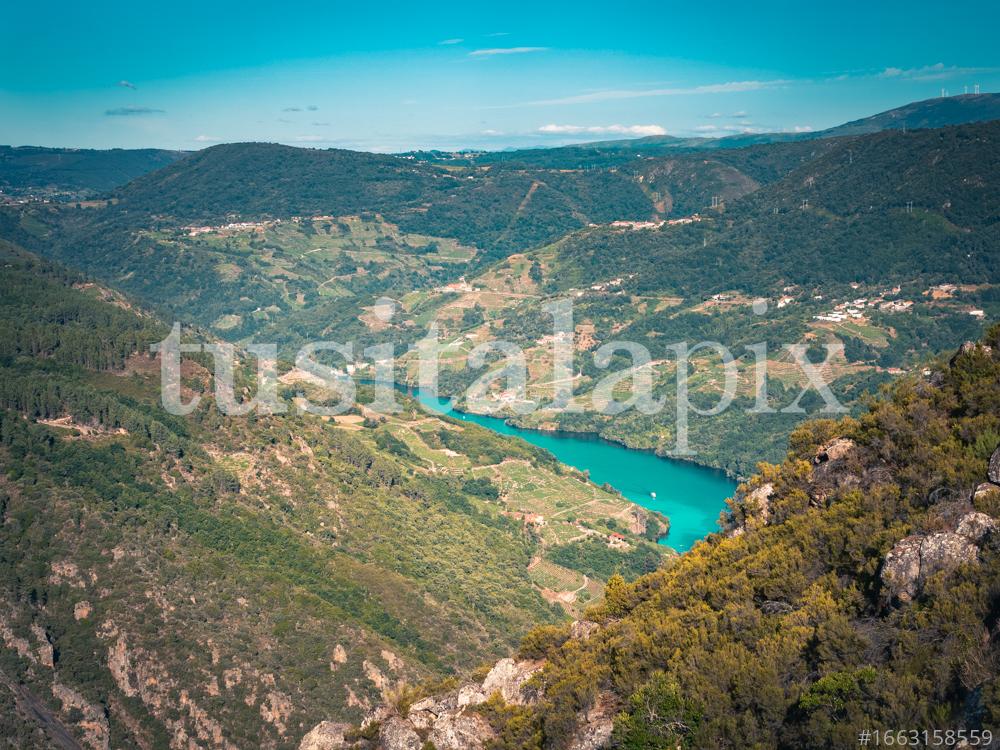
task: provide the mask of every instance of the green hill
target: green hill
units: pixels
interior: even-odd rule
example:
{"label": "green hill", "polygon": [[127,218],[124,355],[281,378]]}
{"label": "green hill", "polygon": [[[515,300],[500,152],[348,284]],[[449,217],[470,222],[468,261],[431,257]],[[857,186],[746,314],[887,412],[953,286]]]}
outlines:
{"label": "green hill", "polygon": [[[168,329],[127,298],[4,242],[0,250],[0,519],[0,681],[21,686],[16,711],[6,688],[0,689],[0,734],[26,748],[50,746],[23,701],[35,701],[48,722],[91,745],[162,747],[179,734],[244,747],[295,747],[306,728],[327,715],[356,720],[407,681],[440,678],[508,652],[519,635],[536,623],[561,621],[563,610],[544,600],[528,566],[540,549],[564,542],[531,534],[506,508],[531,508],[540,487],[581,508],[577,517],[590,521],[608,534],[606,514],[630,515],[632,507],[531,446],[473,426],[427,415],[408,400],[402,413],[387,420],[364,420],[357,409],[340,422],[293,415],[228,419],[207,403],[187,417],[170,416],[159,406],[159,365],[147,351]],[[197,355],[183,365],[185,397],[204,392],[209,374]],[[531,491],[496,489],[510,467],[532,473]],[[655,566],[660,549],[630,532],[633,544],[648,550],[639,571]],[[547,569],[573,580],[583,575],[549,562]],[[304,385],[282,386],[288,398]]]}
{"label": "green hill", "polygon": [[184,157],[186,152],[157,149],[121,149],[101,150],[85,149],[0,146],[0,191],[14,196],[33,195],[68,200],[98,197],[140,176],[166,166]]}

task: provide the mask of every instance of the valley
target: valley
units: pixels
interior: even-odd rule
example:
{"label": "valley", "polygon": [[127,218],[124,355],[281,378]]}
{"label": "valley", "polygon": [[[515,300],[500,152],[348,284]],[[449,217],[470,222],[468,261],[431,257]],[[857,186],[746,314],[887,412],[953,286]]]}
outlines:
{"label": "valley", "polygon": [[[983,727],[1000,717],[996,626],[1000,335],[1000,96],[980,94],[923,101],[817,133],[754,133],[706,138],[659,136],[541,149],[386,154],[257,142],[225,143],[190,152],[0,148],[0,665],[0,733],[15,748],[252,748],[457,750],[845,746],[868,718]],[[178,392],[191,411],[171,412],[165,397],[167,355],[151,351],[174,331],[193,350],[178,361]],[[282,409],[232,413],[217,387],[228,345],[239,404],[270,394]],[[417,345],[433,332],[440,347],[438,397],[424,389]],[[298,355],[312,341],[351,345],[314,355],[331,378],[317,376]],[[358,398],[324,415],[304,405],[341,406],[334,383],[350,383]],[[523,387],[508,373],[523,361]]]}

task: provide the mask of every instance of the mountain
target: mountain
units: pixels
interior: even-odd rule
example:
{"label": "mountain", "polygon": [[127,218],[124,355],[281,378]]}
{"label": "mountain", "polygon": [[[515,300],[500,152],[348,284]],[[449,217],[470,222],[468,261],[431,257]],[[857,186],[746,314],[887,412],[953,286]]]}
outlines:
{"label": "mountain", "polygon": [[169,165],[185,156],[187,152],[156,149],[122,149],[100,150],[85,149],[0,146],[0,191],[11,196],[33,195],[61,200],[73,200],[99,197],[143,175]]}
{"label": "mountain", "polygon": [[[761,145],[644,159],[608,169],[564,170],[508,166],[444,167],[396,157],[246,143],[209,149],[120,189],[117,204],[93,210],[30,205],[0,212],[4,234],[134,295],[166,318],[194,323],[232,341],[266,338],[288,347],[319,338],[355,341],[359,347],[383,341],[389,330],[400,347],[415,342],[434,319],[461,353],[467,348],[458,339],[504,336],[545,362],[546,349],[537,342],[552,326],[544,302],[574,294],[575,320],[590,331],[576,356],[583,399],[602,377],[590,350],[624,336],[648,346],[667,394],[673,392],[669,342],[714,340],[737,352],[764,339],[770,343],[774,409],[785,406],[807,382],[780,351],[782,343],[809,341],[813,359],[822,357],[824,344],[845,345],[829,373],[836,391],[852,409],[893,372],[918,366],[922,358],[982,332],[983,320],[998,314],[995,225],[998,213],[997,122]],[[722,418],[695,420],[698,460],[745,477],[760,459],[778,460],[801,414],[754,415],[732,408]],[[542,410],[516,420],[523,426],[593,432],[636,448],[668,452],[675,436],[668,415],[555,414]],[[444,372],[451,395],[460,394],[476,375],[458,355]],[[401,316],[387,326],[370,316],[380,295],[399,300]],[[829,315],[858,297],[870,303],[854,324]],[[739,360],[744,386],[736,403],[752,397],[754,369],[745,357]],[[681,220],[635,230],[613,225],[614,220]],[[770,301],[766,318],[750,316],[750,303],[758,296]],[[543,404],[548,396],[539,375],[529,386]],[[714,379],[706,376],[698,386],[709,400]]]}
{"label": "mountain", "polygon": [[[795,432],[790,453],[779,465],[763,465],[733,499],[723,530],[659,570],[628,585],[621,578],[609,581],[604,602],[572,625],[540,627],[525,638],[515,659],[504,659],[451,692],[428,687],[374,712],[359,739],[322,747],[369,748],[368,737],[389,748],[394,737],[436,744],[455,734],[464,738],[463,748],[622,748],[853,747],[865,732],[894,726],[959,731],[982,742],[1000,722],[1000,632],[997,609],[1000,586],[1000,326],[994,326],[978,345],[969,341],[948,364],[941,362],[930,376],[909,378],[855,419],[811,421]],[[310,738],[341,731],[335,725],[319,724]]]}
{"label": "mountain", "polygon": [[[628,550],[603,549],[604,577],[617,567],[634,575],[656,569],[664,549],[651,542],[665,530],[659,519],[557,463],[548,453],[468,423],[431,416],[406,399],[399,415],[378,419],[362,405],[333,420],[290,413],[269,417],[226,417],[207,403],[187,417],[171,416],[159,404],[160,365],[148,351],[169,329],[133,301],[60,266],[0,242],[0,532],[0,735],[19,748],[44,748],[64,737],[89,747],[168,747],[181,737],[206,747],[295,747],[305,730],[324,717],[354,720],[408,682],[442,678],[505,654],[530,626],[564,619],[563,601],[598,601],[603,581],[541,558],[569,542],[583,524],[605,538],[622,524]],[[182,365],[184,398],[211,399],[207,361],[195,354]],[[541,513],[549,495],[574,512],[574,524],[554,520],[539,534],[521,520],[517,510]],[[317,402],[322,395],[292,371],[282,382],[283,398],[304,391]],[[568,599],[561,584],[580,591]]]}
{"label": "mountain", "polygon": [[968,94],[934,98],[911,103],[879,114],[846,123],[820,132],[818,137],[834,137],[846,135],[859,135],[894,129],[906,129],[910,130],[936,128],[967,123],[983,122],[1000,119],[1000,94],[994,93]]}
{"label": "mountain", "polygon": [[[403,303],[423,320],[434,319],[452,345],[499,336],[523,346],[530,361],[547,361],[550,346],[539,341],[552,328],[547,303],[571,298],[577,330],[574,391],[584,408],[580,414],[541,408],[528,415],[509,415],[518,426],[595,433],[635,448],[670,454],[676,438],[673,408],[646,415],[633,410],[611,417],[590,408],[595,387],[608,374],[594,364],[593,351],[617,341],[641,342],[651,354],[659,396],[675,403],[675,342],[720,342],[734,355],[738,388],[733,405],[720,415],[702,419],[692,415],[690,433],[697,460],[746,477],[760,460],[780,461],[792,429],[807,416],[783,411],[804,388],[803,409],[824,408],[783,346],[795,342],[807,344],[811,362],[824,361],[827,346],[844,346],[824,369],[826,380],[846,408],[858,410],[863,399],[900,371],[919,368],[928,356],[982,334],[984,321],[1000,318],[1000,251],[994,230],[1000,211],[1000,121],[918,131],[901,131],[719,152],[692,162],[686,155],[642,165],[642,184],[676,210],[699,211],[698,216],[661,225],[596,225],[569,234],[555,243],[515,255],[470,278],[467,289],[403,297]],[[706,405],[716,403],[725,374],[719,357],[706,355],[692,370],[690,387]],[[767,343],[769,413],[754,412],[758,364],[747,348]],[[460,396],[479,373],[464,366],[463,356],[451,358],[446,382],[450,395]],[[528,396],[543,405],[551,396],[546,369],[528,383]],[[766,177],[770,150],[781,150],[771,163],[799,164],[781,178]],[[760,170],[763,184],[715,157],[724,154]],[[736,195],[718,207],[704,206],[711,195],[725,196]],[[481,316],[465,318],[462,309],[481,309]],[[759,315],[752,306],[755,301],[767,303]]]}
{"label": "mountain", "polygon": [[477,152],[469,154],[456,154],[436,152],[413,152],[408,155],[431,162],[438,161],[469,164],[496,164],[574,168],[617,165],[638,158],[647,158],[692,151],[713,151],[779,143],[788,143],[843,136],[868,134],[890,129],[925,129],[1000,119],[1000,94],[984,93],[935,98],[911,103],[871,116],[820,131],[801,133],[742,133],[719,137],[681,137],[666,135],[632,139],[601,141],[551,148],[520,149],[500,152]]}

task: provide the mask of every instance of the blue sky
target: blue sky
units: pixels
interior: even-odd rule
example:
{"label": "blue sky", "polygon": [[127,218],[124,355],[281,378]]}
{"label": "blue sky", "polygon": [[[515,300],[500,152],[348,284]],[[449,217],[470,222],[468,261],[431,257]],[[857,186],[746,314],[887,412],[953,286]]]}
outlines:
{"label": "blue sky", "polygon": [[153,11],[132,2],[17,4],[7,6],[0,31],[0,144],[62,146],[199,148],[218,142],[260,140],[308,146],[397,151],[413,148],[505,148],[668,133],[681,136],[824,128],[915,100],[980,87],[983,92],[1000,90],[1000,58],[996,44],[1000,5],[980,2],[700,3],[495,3],[479,8],[467,3],[214,3],[171,3]]}

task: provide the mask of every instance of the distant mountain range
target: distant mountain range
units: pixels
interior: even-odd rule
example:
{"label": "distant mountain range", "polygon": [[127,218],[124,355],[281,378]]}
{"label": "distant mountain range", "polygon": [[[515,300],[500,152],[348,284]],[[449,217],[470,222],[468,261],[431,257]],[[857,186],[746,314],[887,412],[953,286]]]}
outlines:
{"label": "distant mountain range", "polygon": [[[604,165],[640,157],[649,157],[678,152],[742,148],[746,146],[867,134],[890,129],[924,129],[1000,119],[1000,93],[983,93],[930,99],[912,103],[824,130],[804,133],[746,133],[720,137],[679,137],[667,135],[630,139],[601,141],[554,148],[542,148],[470,154],[464,158],[471,163],[518,163],[549,166],[578,167]],[[428,160],[455,159],[456,155],[433,152],[414,152],[411,156]]]}
{"label": "distant mountain range", "polygon": [[[748,133],[716,138],[662,136],[597,142],[562,147],[462,153],[427,151],[408,152],[398,155],[411,161],[461,163],[472,165],[500,164],[558,168],[606,167],[640,158],[695,151],[733,149],[754,145],[805,141],[842,136],[867,134],[890,129],[921,129],[1000,119],[1000,94],[986,93],[937,98],[916,102],[828,129],[809,133]],[[188,156],[193,152],[157,149],[121,149],[101,150],[62,148],[0,146],[0,191],[12,196],[32,195],[62,200],[77,200],[106,194],[142,176],[160,169]],[[293,158],[295,150],[305,152],[317,150],[283,147],[283,158]],[[393,164],[392,157],[373,156],[368,163]],[[323,159],[316,157],[301,157],[315,165]],[[342,167],[344,159],[334,159]],[[210,153],[218,146],[203,150]]]}

